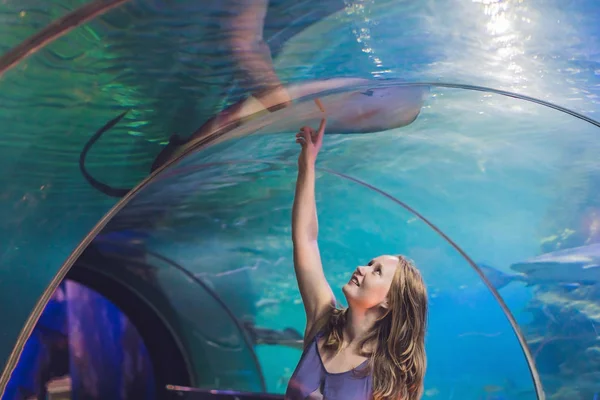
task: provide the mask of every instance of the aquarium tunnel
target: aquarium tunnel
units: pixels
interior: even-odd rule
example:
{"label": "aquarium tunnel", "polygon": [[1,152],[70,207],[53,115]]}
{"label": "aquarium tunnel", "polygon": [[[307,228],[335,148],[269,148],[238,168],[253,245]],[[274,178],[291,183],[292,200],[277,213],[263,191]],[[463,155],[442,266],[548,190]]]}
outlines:
{"label": "aquarium tunnel", "polygon": [[326,276],[341,307],[347,303],[341,290],[356,267],[381,254],[403,254],[413,260],[423,275],[428,290],[427,367],[423,400],[597,400],[600,395],[600,232],[600,124],[597,119],[600,90],[600,5],[592,0],[300,0],[64,0],[56,2],[6,0],[0,6],[1,245],[0,250],[0,389],[1,399],[281,399],[302,352],[305,316],[294,274],[290,223],[300,148],[294,137],[303,125],[316,128],[324,117],[328,124],[317,162],[316,198],[319,218],[319,244]]}

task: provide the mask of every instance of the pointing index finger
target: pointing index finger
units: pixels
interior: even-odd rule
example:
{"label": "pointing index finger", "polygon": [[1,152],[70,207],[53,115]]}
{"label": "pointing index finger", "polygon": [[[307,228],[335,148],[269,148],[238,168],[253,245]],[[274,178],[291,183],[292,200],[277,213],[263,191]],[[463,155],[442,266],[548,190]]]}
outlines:
{"label": "pointing index finger", "polygon": [[318,131],[317,136],[317,143],[320,145],[322,142],[326,125],[326,120],[324,117],[321,121]]}

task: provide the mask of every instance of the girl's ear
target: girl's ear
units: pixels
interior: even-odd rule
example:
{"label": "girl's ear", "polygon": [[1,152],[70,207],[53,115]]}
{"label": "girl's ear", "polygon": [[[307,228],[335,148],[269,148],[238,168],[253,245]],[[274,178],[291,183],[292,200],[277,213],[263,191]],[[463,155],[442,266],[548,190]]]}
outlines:
{"label": "girl's ear", "polygon": [[386,299],[381,303],[380,304],[380,305],[382,308],[387,310],[389,308],[389,304],[387,299]]}

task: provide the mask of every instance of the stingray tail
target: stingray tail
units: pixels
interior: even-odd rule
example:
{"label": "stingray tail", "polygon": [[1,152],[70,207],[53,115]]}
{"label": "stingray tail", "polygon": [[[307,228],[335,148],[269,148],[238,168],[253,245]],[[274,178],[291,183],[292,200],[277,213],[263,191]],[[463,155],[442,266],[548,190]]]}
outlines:
{"label": "stingray tail", "polygon": [[107,131],[117,124],[127,113],[129,110],[122,113],[115,118],[109,121],[97,131],[95,133],[88,141],[81,152],[79,160],[79,166],[82,173],[85,178],[94,188],[111,197],[124,197],[132,188],[116,188],[112,187],[99,181],[88,172],[85,166],[85,160],[88,152],[95,142],[101,137],[103,133]]}

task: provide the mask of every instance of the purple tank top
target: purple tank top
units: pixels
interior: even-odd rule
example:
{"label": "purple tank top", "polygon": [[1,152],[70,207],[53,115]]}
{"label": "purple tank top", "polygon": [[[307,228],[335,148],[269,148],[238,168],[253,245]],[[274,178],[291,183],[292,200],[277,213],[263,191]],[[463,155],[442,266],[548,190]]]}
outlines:
{"label": "purple tank top", "polygon": [[[297,366],[289,382],[284,398],[284,400],[304,400],[318,389],[324,400],[372,400],[372,374],[363,377],[355,375],[353,370],[340,373],[331,373],[327,372],[320,356],[318,346],[318,340],[324,334],[320,331],[305,349]],[[354,370],[359,371],[367,367],[368,359],[360,365]]]}

